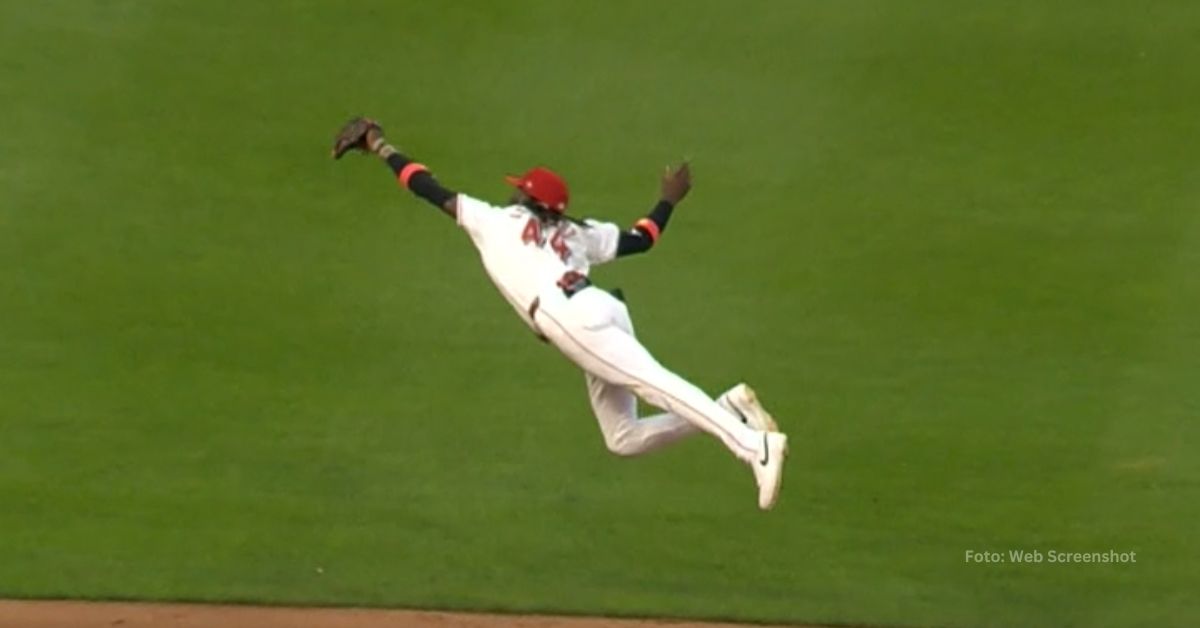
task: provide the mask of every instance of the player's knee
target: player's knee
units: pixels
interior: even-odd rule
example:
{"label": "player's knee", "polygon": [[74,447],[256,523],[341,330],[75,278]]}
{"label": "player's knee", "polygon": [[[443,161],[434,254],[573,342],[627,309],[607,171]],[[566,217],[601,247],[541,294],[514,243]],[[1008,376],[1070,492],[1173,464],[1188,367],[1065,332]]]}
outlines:
{"label": "player's knee", "polygon": [[611,434],[605,434],[605,444],[610,453],[620,457],[629,457],[637,455],[640,451],[638,444],[633,436],[629,431],[622,430]]}

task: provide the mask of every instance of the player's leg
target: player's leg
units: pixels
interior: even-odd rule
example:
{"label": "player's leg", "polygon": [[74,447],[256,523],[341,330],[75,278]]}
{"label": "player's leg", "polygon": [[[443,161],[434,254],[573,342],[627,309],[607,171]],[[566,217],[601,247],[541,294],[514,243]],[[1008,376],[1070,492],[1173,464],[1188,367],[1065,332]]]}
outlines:
{"label": "player's leg", "polygon": [[629,388],[646,401],[684,418],[717,437],[739,458],[751,466],[758,486],[758,506],[766,511],[775,505],[781,485],[783,463],[787,455],[787,436],[778,432],[753,430],[692,384],[660,365],[633,336],[614,326],[596,327],[563,327],[548,317],[557,331],[547,333],[559,348],[575,362],[612,383]]}
{"label": "player's leg", "polygon": [[[621,455],[635,455],[662,446],[699,431],[693,423],[678,415],[668,412],[638,419],[636,396],[627,388],[611,384],[587,372],[589,396],[610,450]],[[746,405],[734,403],[743,399],[748,388],[745,384],[739,384],[716,399],[720,405],[753,429],[765,429],[758,413],[745,411]],[[636,338],[634,327],[626,306],[608,301],[607,323]],[[769,426],[777,432],[773,422]]]}
{"label": "player's leg", "polygon": [[610,383],[590,373],[586,373],[589,397],[608,449],[615,454],[622,456],[633,456],[649,453],[699,431],[693,424],[681,417],[668,413],[641,418],[637,417],[637,398],[630,390]]}
{"label": "player's leg", "polygon": [[[700,431],[690,422],[675,414],[665,413],[639,418],[637,410],[637,397],[628,389],[608,382],[590,373],[585,373],[590,401],[598,421],[608,449],[615,454],[623,456],[635,456],[651,452]],[[612,324],[634,336],[633,325],[625,308],[618,308],[613,311]]]}
{"label": "player's leg", "polygon": [[542,330],[560,350],[585,370],[612,384],[629,389],[652,405],[684,418],[697,427],[717,437],[741,460],[752,463],[762,454],[767,445],[761,433],[750,428],[697,387],[661,365],[621,323],[622,318],[628,318],[623,305],[601,291],[586,291],[576,295],[565,308],[543,306],[538,315]]}
{"label": "player's leg", "polygon": [[629,316],[623,304],[600,290],[584,290],[569,301],[551,291],[544,295],[536,319],[540,329],[564,354],[586,371],[614,385],[626,387],[648,402],[683,418],[720,439],[733,454],[751,466],[758,486],[758,504],[761,509],[771,509],[776,502],[781,484],[783,464],[787,454],[787,436],[781,433],[753,430],[695,386],[660,365],[620,321]]}

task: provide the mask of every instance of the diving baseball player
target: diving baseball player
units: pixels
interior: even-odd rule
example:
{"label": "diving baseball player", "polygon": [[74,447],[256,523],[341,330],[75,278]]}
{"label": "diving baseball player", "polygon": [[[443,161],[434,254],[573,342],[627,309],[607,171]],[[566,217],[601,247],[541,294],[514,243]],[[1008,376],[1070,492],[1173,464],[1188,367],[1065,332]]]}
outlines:
{"label": "diving baseball player", "polygon": [[[650,249],[660,239],[674,208],[691,189],[688,163],[663,174],[661,198],[650,213],[627,231],[607,222],[567,217],[568,191],[563,179],[546,168],[533,168],[521,176],[506,178],[516,190],[507,206],[495,206],[442,186],[424,165],[399,152],[384,139],[381,127],[371,119],[355,118],[338,133],[332,153],[335,159],[352,150],[374,153],[388,164],[400,184],[453,218],[472,240],[493,283],[535,335],[553,345],[584,371],[592,405],[608,448],[619,456],[646,454],[702,430],[719,439],[738,459],[751,466],[758,488],[758,506],[765,510],[772,508],[778,497],[788,441],[748,386],[741,383],[714,400],[693,384],[660,365],[635,336],[626,304],[608,292],[594,287],[588,277],[590,267]],[[639,419],[635,395],[666,413]]]}

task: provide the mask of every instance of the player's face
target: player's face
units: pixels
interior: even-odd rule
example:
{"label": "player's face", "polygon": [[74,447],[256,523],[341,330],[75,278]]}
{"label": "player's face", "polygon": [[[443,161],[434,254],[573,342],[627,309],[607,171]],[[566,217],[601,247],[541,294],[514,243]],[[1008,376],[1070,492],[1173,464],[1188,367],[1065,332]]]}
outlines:
{"label": "player's face", "polygon": [[523,205],[529,198],[524,192],[519,189],[514,189],[514,190],[508,202],[512,205]]}

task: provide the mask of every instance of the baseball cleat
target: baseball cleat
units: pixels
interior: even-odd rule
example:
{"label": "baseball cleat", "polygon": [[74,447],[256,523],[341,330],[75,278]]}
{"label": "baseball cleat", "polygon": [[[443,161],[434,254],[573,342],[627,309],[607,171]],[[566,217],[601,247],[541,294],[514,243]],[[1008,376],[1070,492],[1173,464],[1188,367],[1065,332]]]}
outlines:
{"label": "baseball cleat", "polygon": [[730,413],[737,417],[750,428],[758,431],[779,432],[778,424],[759,402],[755,391],[745,383],[740,383],[718,398],[717,402]]}
{"label": "baseball cleat", "polygon": [[759,508],[765,511],[769,510],[775,505],[781,488],[783,464],[788,452],[787,435],[777,432],[762,432],[763,444],[762,450],[752,463],[753,470],[759,491],[758,500]]}

